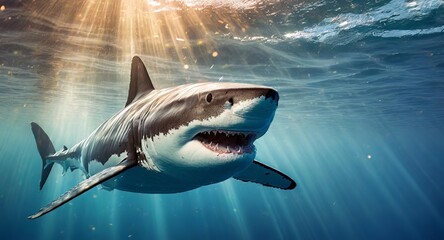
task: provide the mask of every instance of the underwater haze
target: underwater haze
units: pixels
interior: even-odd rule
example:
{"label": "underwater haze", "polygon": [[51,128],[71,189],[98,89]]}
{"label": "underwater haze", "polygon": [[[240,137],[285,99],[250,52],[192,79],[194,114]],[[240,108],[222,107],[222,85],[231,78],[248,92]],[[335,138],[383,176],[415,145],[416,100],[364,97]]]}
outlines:
{"label": "underwater haze", "polygon": [[[316,0],[120,0],[0,0],[0,239],[319,239],[444,239],[444,0],[338,0],[334,1]],[[41,218],[32,221],[26,218],[68,190],[84,178],[79,170],[63,174],[60,166],[54,167],[44,188],[39,190],[42,164],[29,123],[36,122],[47,132],[57,149],[72,146],[87,136],[104,121],[125,106],[128,90],[131,58],[135,55],[141,56],[156,88],[208,81],[240,82],[264,85],[277,89],[280,95],[279,106],[269,131],[256,142],[257,159],[288,174],[299,185],[293,190],[281,190],[232,179],[186,192],[174,194],[141,194],[95,188]]]}

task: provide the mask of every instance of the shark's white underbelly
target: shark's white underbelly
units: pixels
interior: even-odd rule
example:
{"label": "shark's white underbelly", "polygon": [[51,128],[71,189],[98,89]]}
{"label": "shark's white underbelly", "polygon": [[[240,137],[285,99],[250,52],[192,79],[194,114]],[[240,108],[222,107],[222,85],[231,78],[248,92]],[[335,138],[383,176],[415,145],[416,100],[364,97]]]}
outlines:
{"label": "shark's white underbelly", "polygon": [[148,170],[142,167],[138,166],[127,171],[101,184],[107,189],[116,189],[124,191],[134,192],[141,193],[174,193],[186,191],[199,187],[202,185],[191,184],[171,177],[165,174],[158,172]]}

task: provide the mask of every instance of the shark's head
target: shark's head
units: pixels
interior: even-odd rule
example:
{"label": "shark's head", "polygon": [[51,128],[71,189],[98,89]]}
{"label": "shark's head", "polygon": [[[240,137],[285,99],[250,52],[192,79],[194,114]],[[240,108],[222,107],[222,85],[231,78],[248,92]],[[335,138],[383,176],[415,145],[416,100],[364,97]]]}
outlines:
{"label": "shark's head", "polygon": [[149,102],[150,108],[144,119],[142,148],[154,165],[162,171],[173,176],[180,176],[187,180],[210,183],[224,180],[245,169],[254,159],[256,153],[254,145],[254,141],[265,134],[272,122],[279,98],[278,94],[274,89],[262,86],[232,83],[207,83],[181,86],[173,88],[154,91],[147,95],[145,101]]}
{"label": "shark's head", "polygon": [[251,164],[255,157],[256,153],[254,142],[266,133],[273,119],[279,98],[277,91],[268,87],[249,84],[229,83],[222,83],[202,83],[185,85],[159,90],[152,90],[148,93],[137,98],[130,108],[140,109],[138,128],[141,140],[141,148],[147,159],[147,168],[156,168],[160,171],[188,182],[195,182],[202,185],[222,181],[243,170]]}
{"label": "shark's head", "polygon": [[184,145],[187,151],[193,152],[197,150],[202,154],[207,154],[208,158],[213,159],[212,163],[225,160],[236,159],[241,159],[245,156],[251,155],[253,158],[255,153],[254,141],[266,133],[269,127],[277,107],[279,98],[278,94],[274,89],[262,86],[231,83],[212,83],[208,84],[199,84],[191,86],[197,90],[191,98],[195,98],[192,114],[196,117],[183,128],[185,131],[183,137],[188,140]]}

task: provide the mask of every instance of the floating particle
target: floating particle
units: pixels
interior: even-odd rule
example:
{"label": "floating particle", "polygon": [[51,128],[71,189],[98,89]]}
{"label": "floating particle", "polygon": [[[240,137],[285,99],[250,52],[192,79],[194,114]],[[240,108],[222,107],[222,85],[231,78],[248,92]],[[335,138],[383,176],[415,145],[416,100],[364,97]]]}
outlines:
{"label": "floating particle", "polygon": [[93,225],[91,228],[92,231],[95,231],[96,229]]}
{"label": "floating particle", "polygon": [[217,51],[213,51],[212,55],[213,57],[217,57],[219,54]]}
{"label": "floating particle", "polygon": [[407,3],[407,7],[412,8],[412,7],[416,7],[417,6],[417,2],[415,1]]}
{"label": "floating particle", "polygon": [[344,27],[348,24],[350,24],[346,21],[342,22],[339,24],[339,27]]}
{"label": "floating particle", "polygon": [[372,157],[373,156],[369,154],[368,156],[367,154],[367,158],[370,160]]}
{"label": "floating particle", "polygon": [[185,68],[186,70],[189,69],[189,65],[185,64],[184,66],[184,70]]}
{"label": "floating particle", "polygon": [[3,5],[1,6],[0,7],[0,11],[5,11],[6,7]]}

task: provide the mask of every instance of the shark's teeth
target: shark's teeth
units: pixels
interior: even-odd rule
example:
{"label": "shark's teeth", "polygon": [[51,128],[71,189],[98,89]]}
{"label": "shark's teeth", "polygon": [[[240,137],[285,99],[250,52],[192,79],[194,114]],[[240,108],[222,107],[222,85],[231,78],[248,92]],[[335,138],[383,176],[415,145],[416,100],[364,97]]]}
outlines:
{"label": "shark's teeth", "polygon": [[253,143],[256,137],[254,133],[248,132],[242,132],[219,130],[211,130],[202,132],[196,135],[195,139],[201,142],[204,146],[213,151],[219,154],[239,154],[250,153],[254,151]]}

